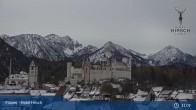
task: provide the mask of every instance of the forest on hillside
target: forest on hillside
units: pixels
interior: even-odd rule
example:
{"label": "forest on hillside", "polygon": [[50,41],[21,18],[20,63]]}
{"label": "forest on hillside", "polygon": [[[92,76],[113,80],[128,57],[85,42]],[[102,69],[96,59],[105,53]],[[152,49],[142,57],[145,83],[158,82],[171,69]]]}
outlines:
{"label": "forest on hillside", "polygon": [[137,67],[133,66],[132,71],[132,79],[139,83],[141,85],[146,87],[151,86],[162,86],[179,89],[196,89],[196,67],[192,67],[187,65],[176,64],[172,64],[174,65],[158,66],[147,66]]}

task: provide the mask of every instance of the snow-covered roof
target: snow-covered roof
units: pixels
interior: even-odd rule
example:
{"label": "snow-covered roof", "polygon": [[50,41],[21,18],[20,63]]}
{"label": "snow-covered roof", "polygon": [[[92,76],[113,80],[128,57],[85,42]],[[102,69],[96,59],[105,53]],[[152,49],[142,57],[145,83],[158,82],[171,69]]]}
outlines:
{"label": "snow-covered roof", "polygon": [[12,93],[18,93],[19,94],[24,93],[28,93],[28,90],[21,89],[19,90],[0,90],[0,93],[4,94],[9,93],[7,94]]}
{"label": "snow-covered roof", "polygon": [[75,91],[77,89],[74,87],[70,87],[71,92],[72,91]]}
{"label": "snow-covered roof", "polygon": [[174,90],[171,95],[177,95],[178,93],[178,91]]}
{"label": "snow-covered roof", "polygon": [[28,91],[24,89],[19,89],[21,90],[16,90],[15,93],[27,93]]}
{"label": "snow-covered roof", "polygon": [[67,100],[71,98],[71,96],[72,98],[75,93],[71,91],[69,92],[68,92],[63,96],[65,100],[66,98]]}
{"label": "snow-covered roof", "polygon": [[121,78],[117,79],[117,81],[121,82],[127,80],[124,78]]}
{"label": "snow-covered roof", "polygon": [[89,98],[72,98],[68,101],[88,101],[92,99]]}
{"label": "snow-covered roof", "polygon": [[157,98],[163,89],[163,87],[153,87],[152,89],[154,92],[156,96]]}
{"label": "snow-covered roof", "polygon": [[124,98],[124,95],[116,95],[116,98]]}
{"label": "snow-covered roof", "polygon": [[154,92],[161,91],[163,90],[163,87],[152,87],[152,88]]}
{"label": "snow-covered roof", "polygon": [[55,93],[44,93],[40,95],[44,96],[55,96],[57,94]]}
{"label": "snow-covered roof", "polygon": [[178,90],[179,93],[183,93],[185,91],[183,90]]}
{"label": "snow-covered roof", "polygon": [[158,97],[159,98],[155,98],[155,101],[164,101],[166,99],[162,98]]}
{"label": "snow-covered roof", "polygon": [[111,80],[105,79],[102,80],[100,80],[99,83],[104,84],[102,83],[108,82]]}
{"label": "snow-covered roof", "polygon": [[94,95],[96,93],[97,89],[96,87],[93,87],[89,94],[90,95]]}
{"label": "snow-covered roof", "polygon": [[5,89],[10,90],[17,90],[22,89],[22,86],[20,85],[7,85],[6,84]]}
{"label": "snow-covered roof", "polygon": [[136,96],[132,99],[135,101],[145,101],[146,97],[137,95],[134,95]]}
{"label": "snow-covered roof", "polygon": [[78,84],[77,87],[81,88],[81,85]]}
{"label": "snow-covered roof", "polygon": [[30,94],[31,96],[35,96],[45,94],[47,93],[46,90],[30,90]]}
{"label": "snow-covered roof", "polygon": [[170,96],[171,98],[175,98],[178,93],[178,91],[174,90],[171,94]]}
{"label": "snow-covered roof", "polygon": [[51,88],[49,89],[51,90],[59,90],[60,87],[53,87]]}
{"label": "snow-covered roof", "polygon": [[55,85],[53,84],[43,84],[43,86],[50,87],[55,87]]}
{"label": "snow-covered roof", "polygon": [[121,87],[121,85],[119,84],[115,84],[111,83],[112,87],[116,89]]}
{"label": "snow-covered roof", "polygon": [[149,93],[145,91],[141,91],[140,88],[137,93],[138,94],[134,94],[130,93],[129,96],[129,98],[134,100],[135,101],[145,101],[146,98],[148,94]]}
{"label": "snow-covered roof", "polygon": [[137,95],[141,95],[140,96],[144,95],[148,95],[148,92],[144,91],[141,91],[139,88],[137,94]]}
{"label": "snow-covered roof", "polygon": [[99,95],[101,92],[100,91],[100,87],[99,87],[96,92],[95,95]]}
{"label": "snow-covered roof", "polygon": [[135,94],[131,93],[130,92],[128,97],[131,99],[135,97]]}
{"label": "snow-covered roof", "polygon": [[79,88],[79,89],[80,90],[75,93],[79,93],[79,94],[83,92],[83,88]]}
{"label": "snow-covered roof", "polygon": [[28,79],[28,73],[27,73],[23,71],[21,71],[20,74],[13,74],[9,75],[8,79]]}
{"label": "snow-covered roof", "polygon": [[193,95],[195,94],[189,93],[178,93],[176,97],[175,98],[175,99],[184,100],[189,99],[193,99]]}
{"label": "snow-covered roof", "polygon": [[164,94],[168,95],[172,93],[174,91],[172,90],[164,90],[162,91],[161,91],[160,95],[166,95]]}
{"label": "snow-covered roof", "polygon": [[196,90],[188,90],[190,94],[191,93],[196,93]]}

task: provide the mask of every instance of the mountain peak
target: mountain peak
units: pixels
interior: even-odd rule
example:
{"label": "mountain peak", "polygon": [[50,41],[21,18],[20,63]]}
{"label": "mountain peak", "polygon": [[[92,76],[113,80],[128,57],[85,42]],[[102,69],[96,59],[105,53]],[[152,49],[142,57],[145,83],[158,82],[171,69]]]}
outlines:
{"label": "mountain peak", "polygon": [[99,49],[97,47],[90,45],[88,45],[87,48],[94,48]]}
{"label": "mountain peak", "polygon": [[115,44],[113,42],[109,41],[105,44]]}
{"label": "mountain peak", "polygon": [[149,56],[148,58],[153,61],[156,65],[165,65],[175,63],[183,63],[191,65],[195,65],[194,58],[190,55],[181,51],[181,50],[173,46],[169,45],[167,46],[158,52]]}
{"label": "mountain peak", "polygon": [[50,34],[44,37],[61,37],[55,34]]}
{"label": "mountain peak", "polygon": [[160,51],[159,52],[171,54],[184,54],[181,50],[173,46],[169,45],[167,46]]}
{"label": "mountain peak", "polygon": [[166,49],[175,49],[175,47],[171,45],[169,45],[164,48]]}
{"label": "mountain peak", "polygon": [[117,44],[112,43],[114,42],[108,41],[109,42],[105,43],[103,47],[113,47]]}
{"label": "mountain peak", "polygon": [[1,34],[3,35],[0,35],[0,38],[5,38],[9,37],[9,36],[5,34]]}
{"label": "mountain peak", "polygon": [[[10,36],[10,40],[12,38],[19,39],[23,38],[24,39],[35,39],[44,38],[40,35],[36,34],[19,34],[21,35]],[[5,39],[6,39],[6,38],[5,37]]]}
{"label": "mountain peak", "polygon": [[35,34],[22,34],[18,35],[15,36],[23,36],[36,37],[43,37],[41,35]]}

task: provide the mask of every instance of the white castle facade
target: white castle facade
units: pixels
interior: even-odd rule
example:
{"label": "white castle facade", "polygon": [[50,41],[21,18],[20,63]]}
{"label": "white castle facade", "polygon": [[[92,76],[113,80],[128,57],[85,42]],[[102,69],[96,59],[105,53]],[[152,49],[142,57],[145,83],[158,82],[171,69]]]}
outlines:
{"label": "white castle facade", "polygon": [[85,82],[89,82],[98,81],[105,79],[114,79],[116,80],[121,78],[130,79],[131,81],[131,58],[129,58],[125,57],[120,60],[122,61],[117,61],[116,58],[108,58],[105,56],[104,55],[101,59],[101,60],[100,64],[92,64],[90,63],[90,59],[88,58],[84,60],[83,60],[81,68],[77,68],[73,66],[71,62],[68,62],[67,65],[67,77],[65,78],[65,82],[66,82],[70,81],[72,85],[73,84],[77,84],[76,83],[81,81],[84,80]]}

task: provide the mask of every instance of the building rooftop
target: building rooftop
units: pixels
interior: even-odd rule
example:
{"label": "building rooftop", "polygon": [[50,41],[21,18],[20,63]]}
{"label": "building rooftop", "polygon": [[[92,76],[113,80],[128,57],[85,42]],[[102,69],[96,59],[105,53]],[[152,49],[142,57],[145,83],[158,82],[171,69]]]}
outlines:
{"label": "building rooftop", "polygon": [[189,99],[193,99],[194,97],[192,96],[196,94],[188,93],[178,93],[175,98],[175,99],[184,100]]}
{"label": "building rooftop", "polygon": [[28,73],[27,73],[23,71],[21,71],[20,74],[13,74],[9,75],[8,79],[28,79]]}

